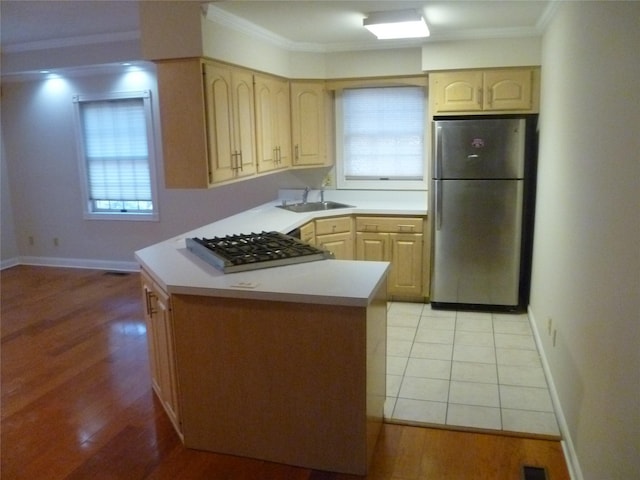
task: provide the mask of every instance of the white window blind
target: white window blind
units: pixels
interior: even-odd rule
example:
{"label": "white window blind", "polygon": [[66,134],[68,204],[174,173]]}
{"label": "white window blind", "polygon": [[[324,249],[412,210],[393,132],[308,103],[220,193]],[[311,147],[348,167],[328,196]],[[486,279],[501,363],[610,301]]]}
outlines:
{"label": "white window blind", "polygon": [[405,86],[349,89],[344,90],[342,96],[342,149],[343,173],[345,180],[423,180],[425,165],[424,157],[425,105],[425,92],[423,87]]}
{"label": "white window blind", "polygon": [[154,213],[151,163],[150,118],[146,102],[148,94],[118,98],[84,100],[77,96],[78,113],[81,141],[82,159],[89,213],[150,214]]}

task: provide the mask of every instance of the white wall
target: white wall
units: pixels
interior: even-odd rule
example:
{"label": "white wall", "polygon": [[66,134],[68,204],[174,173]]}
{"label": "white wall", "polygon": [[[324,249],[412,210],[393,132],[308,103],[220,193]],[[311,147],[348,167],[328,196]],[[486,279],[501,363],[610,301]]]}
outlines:
{"label": "white wall", "polygon": [[540,53],[541,43],[539,37],[526,37],[522,38],[505,38],[474,40],[466,40],[428,43],[422,50],[422,69],[428,71],[456,69],[496,67],[531,66],[540,65]]}
{"label": "white wall", "polygon": [[[160,222],[83,220],[80,183],[73,118],[72,94],[151,89],[153,98],[157,103],[155,73],[152,66],[150,74],[136,74],[134,83],[129,75],[113,72],[37,81],[3,83],[2,128],[4,143],[2,182],[2,260],[6,264],[19,255],[20,261],[59,265],[92,266],[111,268],[135,267],[133,251],[276,198],[280,186],[301,186],[303,181],[288,173],[276,174],[209,190],[169,190],[164,188],[160,144],[157,161]],[[156,116],[156,135],[161,131]],[[58,238],[59,246],[54,245],[54,238]],[[154,107],[155,116],[158,111],[156,103]],[[33,245],[27,240],[33,236]]]}
{"label": "white wall", "polygon": [[[14,227],[13,211],[10,191],[10,186],[7,173],[7,169],[6,156],[4,150],[4,146],[3,135],[0,135],[0,179],[1,183],[0,188],[0,205],[2,222],[0,228],[0,249],[1,247],[0,261],[7,259],[16,259],[18,255],[18,248],[16,242]],[[0,267],[9,266],[0,262]]]}
{"label": "white wall", "polygon": [[237,30],[217,21],[203,18],[201,22],[202,28],[203,54],[208,57],[221,60],[289,78],[324,78],[329,79],[390,76],[397,75],[418,75],[428,71],[447,69],[499,67],[530,65],[539,65],[541,42],[539,37],[500,39],[483,39],[440,42],[427,40],[423,46],[406,48],[354,51],[328,52],[308,52],[289,50],[284,46],[276,45],[256,34]]}
{"label": "white wall", "polygon": [[[584,480],[640,478],[640,87],[640,2],[563,2],[544,37],[542,55],[541,137],[532,288],[530,310],[536,322],[570,437],[568,442],[579,460]],[[548,319],[557,333],[556,346],[547,332]]]}

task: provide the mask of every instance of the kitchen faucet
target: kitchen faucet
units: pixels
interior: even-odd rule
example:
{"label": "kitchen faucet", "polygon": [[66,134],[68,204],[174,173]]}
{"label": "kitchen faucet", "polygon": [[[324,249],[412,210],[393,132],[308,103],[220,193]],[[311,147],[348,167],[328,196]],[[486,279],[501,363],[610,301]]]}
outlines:
{"label": "kitchen faucet", "polygon": [[310,189],[309,187],[305,187],[305,189],[303,193],[302,199],[302,203],[307,203],[308,196]]}

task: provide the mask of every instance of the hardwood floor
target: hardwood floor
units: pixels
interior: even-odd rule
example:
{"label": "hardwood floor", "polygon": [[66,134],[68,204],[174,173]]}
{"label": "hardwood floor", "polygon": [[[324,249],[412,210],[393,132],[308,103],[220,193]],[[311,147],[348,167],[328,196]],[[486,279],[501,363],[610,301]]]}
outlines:
{"label": "hardwood floor", "polygon": [[[146,339],[138,274],[116,275],[100,271],[41,267],[17,266],[1,272],[1,452],[0,474],[3,479],[189,479],[340,480],[361,478],[187,449],[183,447],[150,387]],[[374,462],[367,478],[379,480],[439,479],[520,480],[522,464],[546,466],[548,480],[569,479],[560,443],[553,441],[386,424],[377,446]]]}

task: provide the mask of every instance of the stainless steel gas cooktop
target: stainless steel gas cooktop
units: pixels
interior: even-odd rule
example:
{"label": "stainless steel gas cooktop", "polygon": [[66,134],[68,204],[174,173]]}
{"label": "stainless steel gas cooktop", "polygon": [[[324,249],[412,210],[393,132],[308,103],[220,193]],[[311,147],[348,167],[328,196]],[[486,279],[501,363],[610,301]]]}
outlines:
{"label": "stainless steel gas cooktop", "polygon": [[273,231],[257,233],[230,235],[224,237],[204,238],[186,238],[187,249],[207,262],[225,273],[231,273],[306,262],[333,258],[333,253],[319,249],[295,238],[278,232]]}

